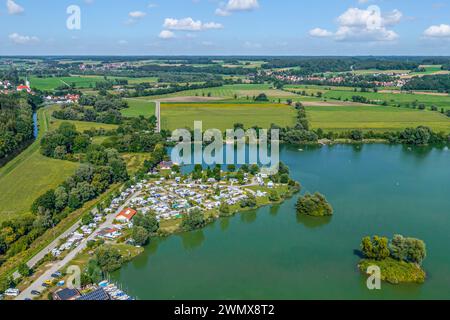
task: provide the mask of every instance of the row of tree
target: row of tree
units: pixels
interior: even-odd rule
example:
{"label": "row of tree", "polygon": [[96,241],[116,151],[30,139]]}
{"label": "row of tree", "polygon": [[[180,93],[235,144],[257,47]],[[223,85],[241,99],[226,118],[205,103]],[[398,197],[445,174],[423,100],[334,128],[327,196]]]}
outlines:
{"label": "row of tree", "polygon": [[24,98],[16,94],[14,95],[0,95],[0,161],[14,153],[21,148],[23,144],[33,139],[33,112],[32,108]]}
{"label": "row of tree", "polygon": [[121,112],[117,109],[112,109],[112,108],[102,112],[98,112],[94,109],[90,107],[86,107],[77,105],[63,105],[61,109],[53,112],[52,116],[57,119],[63,120],[82,121],[103,123],[110,124],[122,124],[123,118]]}

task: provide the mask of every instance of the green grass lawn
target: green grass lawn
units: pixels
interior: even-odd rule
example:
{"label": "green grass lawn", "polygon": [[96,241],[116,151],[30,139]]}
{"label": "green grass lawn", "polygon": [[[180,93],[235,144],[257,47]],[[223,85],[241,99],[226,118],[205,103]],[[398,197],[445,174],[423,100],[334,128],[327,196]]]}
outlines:
{"label": "green grass lawn", "polygon": [[214,128],[222,130],[232,129],[235,123],[242,123],[247,128],[257,125],[263,128],[269,128],[272,123],[282,126],[290,126],[294,125],[296,112],[294,108],[286,105],[278,104],[252,104],[198,103],[177,103],[173,104],[161,104],[162,128],[172,130],[180,128],[193,128],[194,121],[203,121],[203,130]]}
{"label": "green grass lawn", "polygon": [[121,110],[122,115],[126,117],[137,117],[141,115],[147,118],[153,115],[155,115],[155,104],[154,102],[150,102],[140,99],[135,99],[131,98],[129,99],[124,99],[128,102],[129,108]]}
{"label": "green grass lawn", "polygon": [[12,218],[28,213],[31,205],[35,199],[46,191],[55,187],[62,182],[76,170],[78,164],[66,161],[52,159],[42,156],[39,151],[39,141],[45,132],[49,130],[51,113],[56,107],[54,106],[38,110],[38,115],[40,131],[38,139],[30,146],[15,158],[0,169],[0,222]]}
{"label": "green grass lawn", "polygon": [[422,125],[430,127],[437,132],[441,131],[450,132],[450,118],[447,117],[437,112],[426,111],[422,111],[404,108],[377,106],[339,106],[335,107],[306,107],[308,118],[313,129],[321,128],[326,131],[346,131],[354,129],[381,131],[397,131],[409,127],[416,127]]}

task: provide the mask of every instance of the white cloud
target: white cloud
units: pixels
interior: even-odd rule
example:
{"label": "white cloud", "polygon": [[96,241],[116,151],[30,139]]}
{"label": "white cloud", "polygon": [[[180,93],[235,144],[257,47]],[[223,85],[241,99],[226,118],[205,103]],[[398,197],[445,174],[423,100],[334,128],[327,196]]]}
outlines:
{"label": "white cloud", "polygon": [[247,41],[243,44],[244,48],[251,49],[258,49],[262,48],[262,45],[260,43],[250,42],[251,41]]}
{"label": "white cloud", "polygon": [[352,8],[349,9],[337,18],[338,28],[335,33],[319,28],[312,29],[309,34],[314,37],[334,37],[335,40],[342,41],[365,41],[369,42],[378,41],[394,41],[400,36],[394,31],[387,28],[397,24],[401,21],[403,15],[400,11],[396,10],[383,14],[378,6],[370,6],[366,9]]}
{"label": "white cloud", "polygon": [[7,0],[6,3],[7,9],[9,14],[12,15],[20,14],[24,12],[25,11],[24,8],[12,0]]}
{"label": "white cloud", "polygon": [[215,14],[221,16],[228,16],[232,14],[233,12],[244,11],[251,11],[259,8],[259,5],[258,0],[229,0],[226,4],[222,4],[219,8],[216,9]]}
{"label": "white cloud", "polygon": [[445,24],[441,24],[439,25],[435,25],[431,26],[427,29],[424,32],[424,36],[432,38],[450,38],[450,25]]}
{"label": "white cloud", "polygon": [[133,11],[129,13],[129,17],[133,18],[134,19],[139,19],[145,17],[147,14],[145,12],[139,11]]}
{"label": "white cloud", "polygon": [[310,29],[309,33],[311,36],[316,37],[329,37],[333,36],[333,32],[331,32],[327,30],[319,28],[315,28],[311,30]]}
{"label": "white cloud", "polygon": [[166,18],[164,22],[163,27],[170,30],[193,31],[200,31],[214,29],[219,29],[223,28],[223,25],[213,22],[203,23],[199,20],[195,21],[189,17],[188,18],[180,19]]}
{"label": "white cloud", "polygon": [[164,31],[161,31],[158,37],[162,39],[171,39],[175,38],[175,34],[171,31],[167,30],[162,30]]}
{"label": "white cloud", "polygon": [[21,35],[17,33],[13,33],[9,35],[9,39],[14,43],[17,44],[27,44],[39,42],[39,38],[34,36],[31,36]]}

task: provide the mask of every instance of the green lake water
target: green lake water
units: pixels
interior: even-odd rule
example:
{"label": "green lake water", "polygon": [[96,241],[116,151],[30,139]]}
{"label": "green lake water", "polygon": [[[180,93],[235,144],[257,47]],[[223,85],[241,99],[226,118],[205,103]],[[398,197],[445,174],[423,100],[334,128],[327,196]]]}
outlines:
{"label": "green lake water", "polygon": [[[141,299],[450,299],[450,153],[449,149],[416,148],[412,149],[400,146],[378,145],[351,146],[340,145],[320,148],[306,148],[303,152],[291,147],[282,147],[281,160],[291,168],[291,176],[302,184],[304,192],[322,192],[336,210],[332,219],[297,218],[294,207],[297,196],[280,205],[267,207],[219,220],[202,230],[152,241],[143,254],[111,275],[112,279],[123,286],[129,294]],[[359,258],[355,253],[363,236],[376,234],[391,237],[396,233],[423,239],[427,243],[428,256],[423,265],[429,277],[424,285],[391,285],[383,283],[380,291],[369,291],[366,287],[366,279],[356,268]]]}

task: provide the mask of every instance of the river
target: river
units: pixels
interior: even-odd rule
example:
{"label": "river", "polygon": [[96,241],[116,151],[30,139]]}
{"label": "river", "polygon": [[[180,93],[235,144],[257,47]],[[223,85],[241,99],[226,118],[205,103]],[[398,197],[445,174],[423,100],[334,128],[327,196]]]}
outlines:
{"label": "river", "polygon": [[[143,254],[110,276],[126,289],[128,293],[141,299],[450,299],[450,293],[450,166],[450,153],[449,149],[415,148],[379,144],[358,146],[341,145],[322,147],[305,147],[304,152],[292,147],[282,147],[281,158],[291,169],[291,176],[302,183],[303,192],[323,192],[336,211],[332,219],[297,218],[294,209],[296,197],[276,206],[267,207],[219,220],[202,230],[152,241]],[[424,285],[391,285],[383,283],[380,291],[368,291],[365,276],[360,275],[356,267],[359,258],[355,253],[363,236],[376,234],[391,237],[396,233],[423,239],[427,243],[428,256],[423,265],[429,277]]]}

